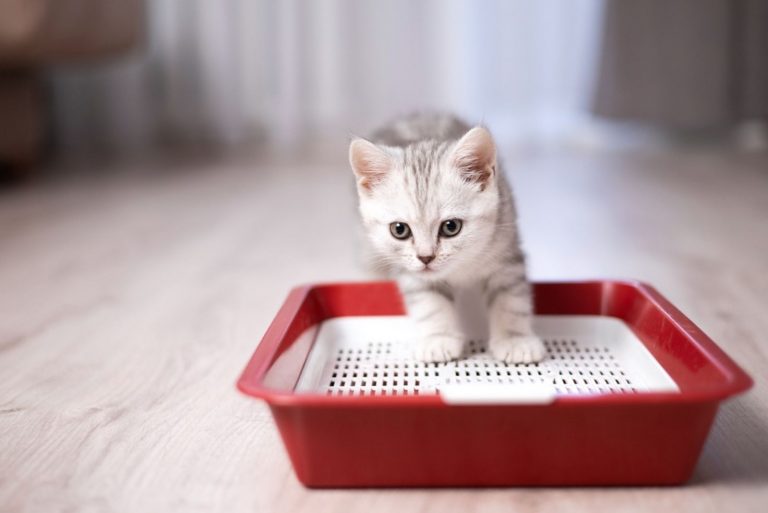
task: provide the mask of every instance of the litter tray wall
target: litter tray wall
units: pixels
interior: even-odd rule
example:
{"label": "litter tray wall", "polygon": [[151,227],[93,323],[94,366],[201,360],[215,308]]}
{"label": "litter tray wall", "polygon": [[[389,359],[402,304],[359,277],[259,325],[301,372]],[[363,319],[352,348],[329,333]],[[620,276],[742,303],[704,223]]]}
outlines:
{"label": "litter tray wall", "polygon": [[681,484],[690,479],[717,409],[717,403],[676,406],[625,406],[617,405],[552,407],[537,405],[511,407],[499,406],[407,407],[359,408],[348,406],[302,409],[274,406],[272,412],[299,480],[308,487],[387,487],[660,485]]}

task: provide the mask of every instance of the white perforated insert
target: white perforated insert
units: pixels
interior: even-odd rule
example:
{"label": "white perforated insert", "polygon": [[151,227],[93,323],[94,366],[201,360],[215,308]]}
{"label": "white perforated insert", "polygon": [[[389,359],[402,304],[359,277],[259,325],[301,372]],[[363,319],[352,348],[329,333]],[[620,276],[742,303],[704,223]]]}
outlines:
{"label": "white perforated insert", "polygon": [[632,393],[648,391],[666,392],[678,390],[674,382],[627,326],[618,319],[599,316],[538,316],[535,321],[535,330],[544,341],[547,351],[547,359],[537,364],[510,365],[494,360],[487,351],[485,342],[469,341],[460,360],[441,364],[416,362],[411,355],[413,329],[409,319],[403,316],[336,317],[322,324],[296,387],[297,392],[319,392],[335,395],[412,395],[431,393],[461,397],[463,402],[478,402],[505,397],[513,401],[544,399],[567,394]]}

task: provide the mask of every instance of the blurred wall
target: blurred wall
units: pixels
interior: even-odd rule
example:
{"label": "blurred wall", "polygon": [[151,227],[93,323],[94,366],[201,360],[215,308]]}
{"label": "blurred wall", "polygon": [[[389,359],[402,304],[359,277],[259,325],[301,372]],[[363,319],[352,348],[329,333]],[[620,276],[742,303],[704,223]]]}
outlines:
{"label": "blurred wall", "polygon": [[715,129],[747,121],[765,121],[768,117],[768,0],[611,0],[605,7],[604,32],[596,94],[595,109],[599,115],[610,118],[639,121],[656,126],[686,130]]}

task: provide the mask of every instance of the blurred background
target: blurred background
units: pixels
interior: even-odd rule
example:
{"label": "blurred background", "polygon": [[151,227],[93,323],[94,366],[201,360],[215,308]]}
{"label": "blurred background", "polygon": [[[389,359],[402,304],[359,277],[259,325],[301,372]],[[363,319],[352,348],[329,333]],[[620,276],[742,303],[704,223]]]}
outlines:
{"label": "blurred background", "polygon": [[763,0],[537,1],[392,1],[148,0],[1,0],[0,5],[0,158],[9,174],[22,175],[52,157],[106,156],[124,158],[171,148],[226,150],[245,146],[286,153],[314,150],[343,154],[343,144],[350,134],[363,134],[390,118],[413,110],[446,109],[491,126],[499,141],[511,148],[537,149],[567,146],[587,149],[675,142],[734,142],[749,150],[765,150],[768,109],[768,8]]}

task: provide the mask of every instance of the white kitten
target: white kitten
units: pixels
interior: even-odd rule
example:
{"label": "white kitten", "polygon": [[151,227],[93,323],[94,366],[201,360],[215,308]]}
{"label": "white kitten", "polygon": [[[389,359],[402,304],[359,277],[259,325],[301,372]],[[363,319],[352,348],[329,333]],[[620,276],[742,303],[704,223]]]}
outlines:
{"label": "white kitten", "polygon": [[370,140],[358,138],[351,142],[349,153],[350,162],[356,176],[360,210],[373,255],[379,268],[397,280],[409,313],[421,332],[416,354],[422,361],[435,362],[453,360],[461,355],[465,339],[455,307],[456,292],[467,287],[478,286],[483,290],[487,303],[490,328],[489,349],[495,357],[508,363],[537,362],[546,354],[543,344],[533,333],[531,291],[526,278],[524,257],[519,244],[515,208],[510,189],[497,163],[496,150],[491,134],[483,127],[471,128],[453,116],[420,114],[399,120],[374,134]]}

